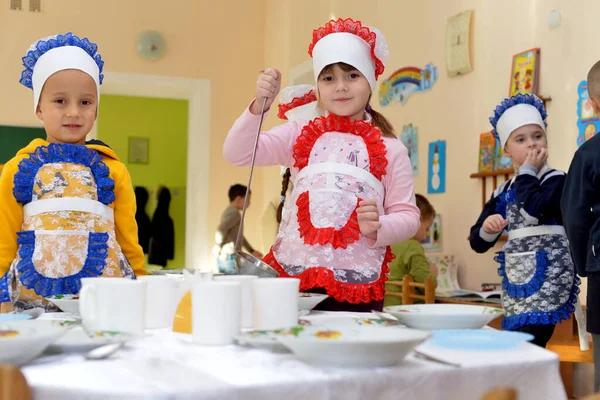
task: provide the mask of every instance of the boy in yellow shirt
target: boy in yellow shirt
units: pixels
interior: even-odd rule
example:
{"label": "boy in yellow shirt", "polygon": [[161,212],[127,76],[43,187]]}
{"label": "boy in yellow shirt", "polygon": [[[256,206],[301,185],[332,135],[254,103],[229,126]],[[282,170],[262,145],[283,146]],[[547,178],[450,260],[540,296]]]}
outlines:
{"label": "boy in yellow shirt", "polygon": [[71,33],[43,38],[32,45],[23,59],[24,70],[19,83],[33,90],[35,115],[43,122],[47,136],[46,140],[35,139],[4,166],[0,181],[0,303],[12,302],[17,310],[35,307],[54,308],[44,298],[77,295],[81,287],[80,279],[84,277],[130,277],[145,274],[143,252],[138,243],[137,228],[135,220],[136,203],[130,176],[125,166],[108,146],[98,141],[86,142],[86,135],[90,132],[97,117],[103,62],[96,45]]}

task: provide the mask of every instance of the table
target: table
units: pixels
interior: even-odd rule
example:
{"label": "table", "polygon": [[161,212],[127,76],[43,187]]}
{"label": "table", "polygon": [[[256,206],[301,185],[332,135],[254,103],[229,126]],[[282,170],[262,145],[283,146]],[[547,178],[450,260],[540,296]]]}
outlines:
{"label": "table", "polygon": [[435,349],[429,342],[420,346],[420,350],[448,360],[461,363],[462,367],[458,368],[420,359],[411,354],[404,362],[395,367],[371,369],[323,369],[303,363],[290,354],[280,354],[234,345],[219,347],[198,346],[191,343],[191,336],[164,330],[150,330],[144,338],[135,341],[109,359],[100,361],[85,361],[81,354],[64,354],[44,356],[22,369],[33,390],[35,399],[43,400],[60,399],[262,399],[306,399],[315,400],[338,399],[411,399],[420,400],[437,399],[454,400],[477,399],[494,386],[509,386],[518,390],[520,399],[564,400],[566,396],[559,374],[559,363],[556,354],[525,342],[512,350],[478,352]]}
{"label": "table", "polygon": [[[593,344],[590,342],[588,351],[581,351],[580,348],[578,332],[574,314],[571,314],[571,318],[558,323],[552,336],[546,347],[549,350],[558,354],[560,361],[560,368],[561,378],[564,384],[568,396],[572,398],[573,386],[573,372],[574,364],[580,362],[593,363]],[[502,308],[501,304],[497,303],[492,303],[481,300],[474,301],[461,298],[436,297],[436,302],[440,303],[461,304],[467,304]],[[501,329],[502,316],[492,321],[489,325],[496,329]],[[585,306],[583,306],[584,311],[585,313]]]}

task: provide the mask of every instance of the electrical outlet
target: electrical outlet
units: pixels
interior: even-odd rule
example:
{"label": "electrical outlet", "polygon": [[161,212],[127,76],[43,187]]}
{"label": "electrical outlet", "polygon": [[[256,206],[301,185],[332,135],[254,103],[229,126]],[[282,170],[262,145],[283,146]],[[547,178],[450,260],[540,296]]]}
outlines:
{"label": "electrical outlet", "polygon": [[549,12],[548,17],[548,25],[549,29],[554,29],[560,26],[561,24],[561,14],[560,10],[556,9],[554,9]]}

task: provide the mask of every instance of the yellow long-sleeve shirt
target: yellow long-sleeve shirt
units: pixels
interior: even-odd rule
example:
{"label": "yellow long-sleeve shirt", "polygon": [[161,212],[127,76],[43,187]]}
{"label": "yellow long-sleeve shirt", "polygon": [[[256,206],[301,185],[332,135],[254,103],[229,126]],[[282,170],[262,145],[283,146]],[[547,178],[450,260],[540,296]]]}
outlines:
{"label": "yellow long-sleeve shirt", "polygon": [[[146,275],[144,256],[142,249],[138,242],[137,225],[135,220],[136,204],[134,192],[130,176],[125,166],[111,148],[100,144],[86,144],[87,147],[96,150],[109,170],[109,177],[114,180],[114,188],[115,200],[107,206],[114,210],[115,231],[116,239],[123,252],[136,275]],[[19,151],[16,156],[6,163],[0,175],[0,277],[4,276],[17,254],[17,232],[22,230],[24,214],[22,205],[18,203],[13,193],[15,175],[19,170],[19,162],[26,158],[40,146],[48,146],[50,142],[40,139],[35,139],[27,146]]]}

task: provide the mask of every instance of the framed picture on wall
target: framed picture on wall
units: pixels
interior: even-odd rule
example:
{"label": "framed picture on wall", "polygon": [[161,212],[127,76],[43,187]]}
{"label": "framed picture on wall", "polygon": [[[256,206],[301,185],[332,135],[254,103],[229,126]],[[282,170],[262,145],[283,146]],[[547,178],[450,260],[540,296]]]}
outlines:
{"label": "framed picture on wall", "polygon": [[533,48],[514,55],[512,60],[512,64],[509,89],[509,96],[513,96],[520,93],[523,94],[538,94],[540,67],[539,69],[540,59],[540,48]]}
{"label": "framed picture on wall", "polygon": [[428,175],[428,194],[446,193],[446,184],[446,140],[438,140],[440,141],[433,142],[429,144]]}
{"label": "framed picture on wall", "polygon": [[437,252],[442,251],[442,235],[441,218],[440,214],[436,214],[433,223],[427,232],[425,238],[420,242],[426,252]]}
{"label": "framed picture on wall", "polygon": [[468,10],[448,18],[446,30],[446,59],[447,73],[449,77],[453,77],[467,73],[472,70],[471,58],[470,35],[473,10]]}
{"label": "framed picture on wall", "polygon": [[149,160],[149,138],[143,137],[129,137],[128,160],[129,163],[143,164],[147,164]]}
{"label": "framed picture on wall", "polygon": [[494,170],[496,162],[496,140],[492,132],[487,132],[480,134],[479,156],[478,161],[478,172],[490,172]]}

